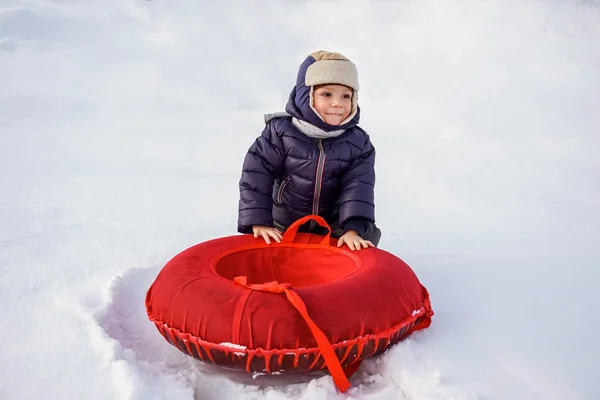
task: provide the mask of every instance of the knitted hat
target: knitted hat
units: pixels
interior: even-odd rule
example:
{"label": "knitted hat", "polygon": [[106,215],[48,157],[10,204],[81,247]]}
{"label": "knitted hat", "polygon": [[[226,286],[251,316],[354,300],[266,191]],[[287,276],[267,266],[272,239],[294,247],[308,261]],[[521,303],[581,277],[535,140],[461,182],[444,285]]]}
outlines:
{"label": "knitted hat", "polygon": [[323,119],[314,108],[314,95],[315,86],[326,84],[338,84],[353,88],[352,103],[352,109],[349,117],[340,124],[342,125],[353,119],[357,112],[357,93],[359,89],[358,74],[356,65],[340,53],[331,52],[320,50],[309,55],[316,61],[307,68],[305,76],[305,85],[310,87],[310,106],[319,118]]}

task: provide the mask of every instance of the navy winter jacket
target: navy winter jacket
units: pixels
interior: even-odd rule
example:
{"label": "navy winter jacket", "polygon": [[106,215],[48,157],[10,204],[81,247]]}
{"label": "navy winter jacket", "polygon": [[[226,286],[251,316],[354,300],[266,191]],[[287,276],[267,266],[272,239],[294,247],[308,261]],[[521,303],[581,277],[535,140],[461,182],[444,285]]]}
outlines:
{"label": "navy winter jacket", "polygon": [[239,187],[240,191],[238,222],[238,232],[251,234],[253,225],[274,226],[275,222],[286,228],[298,219],[309,214],[319,214],[332,226],[339,225],[345,231],[352,229],[363,235],[369,224],[375,222],[374,201],[375,168],[375,150],[366,132],[357,126],[360,115],[360,109],[351,121],[341,126],[333,126],[326,123],[317,116],[310,106],[309,88],[303,84],[306,70],[315,60],[310,55],[300,67],[297,81],[286,106],[286,112],[292,116],[310,123],[326,131],[345,129],[344,133],[336,137],[324,139],[314,139],[304,134],[293,125],[291,116],[275,118],[267,122],[266,127],[249,149],[244,161]]}

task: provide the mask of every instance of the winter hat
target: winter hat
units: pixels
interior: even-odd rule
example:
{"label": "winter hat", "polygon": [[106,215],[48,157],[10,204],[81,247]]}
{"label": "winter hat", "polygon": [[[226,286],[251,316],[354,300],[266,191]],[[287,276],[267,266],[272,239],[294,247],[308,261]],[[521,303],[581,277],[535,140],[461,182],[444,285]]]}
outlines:
{"label": "winter hat", "polygon": [[305,86],[314,86],[324,84],[339,84],[347,86],[351,88],[355,91],[359,90],[358,74],[356,65],[340,53],[330,52],[321,50],[310,54],[316,61],[307,68],[305,79]]}
{"label": "winter hat", "polygon": [[[327,51],[317,51],[307,56],[299,67],[295,85],[290,94],[285,110],[287,114],[327,132],[350,129],[358,124],[360,119],[360,108],[357,102],[357,92],[359,88],[357,75],[356,66],[341,54]],[[313,106],[313,97],[315,86],[325,84],[341,84],[352,88],[352,109],[348,118],[339,125],[331,125],[325,122]]]}
{"label": "winter hat", "polygon": [[310,106],[319,118],[323,119],[314,108],[314,94],[315,86],[327,84],[338,84],[353,88],[352,103],[352,109],[350,114],[346,120],[341,123],[342,125],[352,120],[357,112],[357,93],[359,89],[358,74],[356,65],[343,55],[339,53],[320,50],[309,55],[316,61],[307,67],[304,84],[310,88]]}

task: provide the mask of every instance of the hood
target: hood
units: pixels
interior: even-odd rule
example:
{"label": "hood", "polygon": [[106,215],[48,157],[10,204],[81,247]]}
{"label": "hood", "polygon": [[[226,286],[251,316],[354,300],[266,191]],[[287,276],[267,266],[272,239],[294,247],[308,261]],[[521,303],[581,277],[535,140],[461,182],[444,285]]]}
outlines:
{"label": "hood", "polygon": [[358,124],[360,117],[360,109],[357,104],[356,113],[352,119],[343,125],[332,125],[328,124],[321,119],[310,105],[311,98],[311,87],[305,84],[307,70],[311,65],[317,61],[312,55],[309,55],[299,67],[296,84],[291,92],[286,106],[285,111],[298,119],[303,120],[327,132],[336,130],[352,128]]}

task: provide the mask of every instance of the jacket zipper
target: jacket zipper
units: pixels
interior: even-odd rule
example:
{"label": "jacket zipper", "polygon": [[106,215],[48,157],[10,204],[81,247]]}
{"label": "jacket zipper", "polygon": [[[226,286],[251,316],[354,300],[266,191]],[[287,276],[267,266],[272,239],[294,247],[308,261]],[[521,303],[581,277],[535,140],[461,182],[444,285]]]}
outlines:
{"label": "jacket zipper", "polygon": [[[325,162],[325,154],[322,143],[322,139],[318,139],[319,154],[319,158],[317,166],[316,174],[314,195],[312,209],[312,215],[318,215],[319,209],[319,202],[323,175]],[[309,227],[311,230],[315,228],[316,224],[315,220],[311,220]]]}
{"label": "jacket zipper", "polygon": [[289,176],[284,179],[284,180],[280,185],[277,195],[277,202],[280,206],[281,205],[283,193],[285,188],[290,181],[291,179],[291,177]]}

